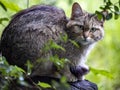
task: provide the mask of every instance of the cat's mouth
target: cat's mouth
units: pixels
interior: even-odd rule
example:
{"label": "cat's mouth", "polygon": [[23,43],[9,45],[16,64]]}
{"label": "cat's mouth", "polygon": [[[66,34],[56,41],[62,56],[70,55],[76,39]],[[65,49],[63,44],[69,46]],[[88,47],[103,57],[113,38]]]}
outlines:
{"label": "cat's mouth", "polygon": [[79,78],[88,73],[89,71],[89,69],[81,66],[72,66],[70,67],[70,71],[75,77]]}
{"label": "cat's mouth", "polygon": [[89,38],[81,38],[77,39],[77,42],[82,45],[89,45],[94,43],[96,41],[94,40],[93,39],[88,37]]}

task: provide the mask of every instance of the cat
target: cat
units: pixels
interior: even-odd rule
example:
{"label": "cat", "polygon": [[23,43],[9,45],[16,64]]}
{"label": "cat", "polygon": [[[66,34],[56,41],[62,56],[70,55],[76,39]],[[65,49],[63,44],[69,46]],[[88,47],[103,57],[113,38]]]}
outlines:
{"label": "cat", "polygon": [[[87,65],[85,65],[86,59],[91,50],[97,42],[103,38],[104,36],[104,28],[103,30],[104,19],[99,20],[96,14],[91,14],[83,10],[82,9],[80,5],[76,2],[75,2],[72,7],[72,11],[71,18],[66,17],[65,12],[61,9],[54,6],[44,5],[40,5],[34,6],[25,10],[21,11],[15,15],[14,16],[8,25],[3,32],[1,39],[1,47],[2,55],[6,58],[9,63],[9,64],[16,65],[26,70],[26,64],[27,60],[31,60],[30,61],[33,65],[31,76],[36,76],[34,75],[43,76],[48,76],[57,78],[61,78],[62,76],[66,76],[67,80],[73,82],[78,80],[82,80],[84,75],[88,73],[89,69]],[[50,61],[51,56],[59,56],[57,57],[61,59],[63,58],[67,59],[62,69],[58,69],[52,61]],[[55,45],[60,45],[63,50],[51,49],[47,51],[43,51],[44,47],[50,42],[57,44]],[[60,38],[62,38],[67,35],[67,41],[64,41]]]}

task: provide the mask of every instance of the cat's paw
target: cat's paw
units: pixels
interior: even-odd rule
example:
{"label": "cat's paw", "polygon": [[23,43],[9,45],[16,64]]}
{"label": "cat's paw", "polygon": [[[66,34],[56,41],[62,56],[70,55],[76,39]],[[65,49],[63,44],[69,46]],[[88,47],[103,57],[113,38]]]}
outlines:
{"label": "cat's paw", "polygon": [[84,80],[82,79],[84,79],[83,76],[89,72],[89,69],[85,67],[79,66],[73,66],[71,67],[70,68],[71,73],[77,78],[80,79]]}

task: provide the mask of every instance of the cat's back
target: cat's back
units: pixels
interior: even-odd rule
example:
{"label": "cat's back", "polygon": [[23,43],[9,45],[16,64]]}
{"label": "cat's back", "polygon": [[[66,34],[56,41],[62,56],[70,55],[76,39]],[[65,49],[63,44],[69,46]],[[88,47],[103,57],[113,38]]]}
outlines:
{"label": "cat's back", "polygon": [[44,5],[38,5],[31,7],[31,8],[21,11],[15,15],[14,15],[12,20],[11,20],[10,24],[12,24],[11,26],[21,25],[22,26],[29,25],[30,23],[30,25],[34,24],[38,24],[39,22],[39,27],[41,24],[41,27],[44,23],[44,25],[48,24],[46,25],[62,24],[60,23],[63,22],[67,19],[66,18],[65,14],[63,10],[54,6]]}
{"label": "cat's back", "polygon": [[60,33],[63,33],[66,26],[67,19],[66,18],[65,14],[63,10],[53,6],[43,5],[37,5],[39,6],[34,6],[25,10],[21,11],[15,15],[14,16],[7,27],[5,29],[3,32],[1,39],[1,41],[2,55],[6,57],[10,64],[15,64],[20,63],[19,67],[20,66],[24,64],[25,64],[26,60],[34,60],[40,57],[40,51],[41,49],[47,41],[51,39],[56,40],[59,38]]}
{"label": "cat's back", "polygon": [[[60,34],[60,32],[62,33],[66,27],[67,19],[63,10],[54,6],[44,5],[38,5],[34,6],[30,8],[23,10],[14,15],[8,26],[4,29],[2,36],[2,40],[7,40],[9,41],[6,41],[7,43],[12,40],[8,40],[9,39],[11,38],[11,39],[15,38],[14,41],[15,41],[18,39],[16,38],[21,39],[23,37],[24,37],[21,41],[24,39],[26,40],[27,39],[31,39],[31,38],[35,39],[37,38],[31,36],[37,36],[35,37],[40,36],[46,37],[47,36],[52,38],[52,35],[54,38],[55,33]],[[26,38],[28,37],[30,36],[32,37],[30,38]],[[28,34],[30,35],[27,35]]]}

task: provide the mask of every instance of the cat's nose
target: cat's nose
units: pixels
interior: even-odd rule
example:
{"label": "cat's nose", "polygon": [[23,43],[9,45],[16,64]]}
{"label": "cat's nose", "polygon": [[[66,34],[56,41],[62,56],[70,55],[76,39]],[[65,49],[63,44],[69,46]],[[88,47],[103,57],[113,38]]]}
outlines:
{"label": "cat's nose", "polygon": [[71,69],[70,70],[73,75],[78,78],[88,73],[89,71],[89,69],[81,66],[73,66],[69,68]]}
{"label": "cat's nose", "polygon": [[89,31],[87,30],[83,32],[83,36],[85,40],[86,40],[89,35]]}

